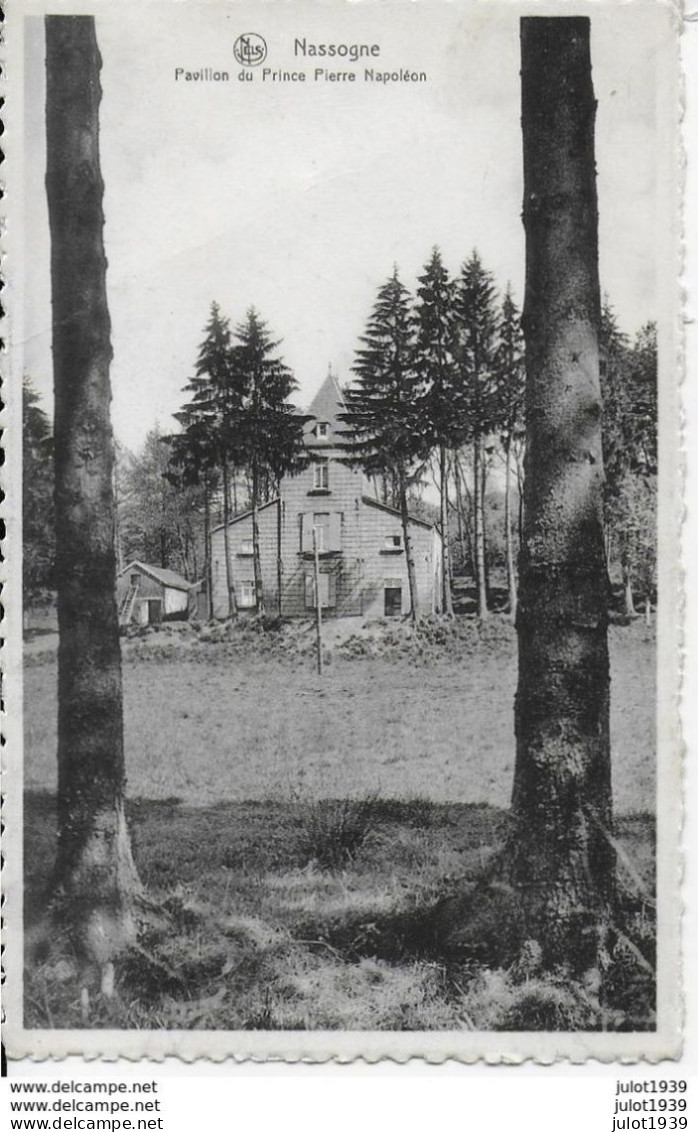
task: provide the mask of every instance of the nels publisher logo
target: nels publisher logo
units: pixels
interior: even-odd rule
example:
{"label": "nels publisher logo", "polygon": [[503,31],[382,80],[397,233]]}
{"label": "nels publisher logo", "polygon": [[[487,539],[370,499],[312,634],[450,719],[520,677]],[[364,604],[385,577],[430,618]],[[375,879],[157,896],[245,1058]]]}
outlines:
{"label": "nels publisher logo", "polygon": [[254,33],[244,33],[236,39],[233,50],[236,61],[241,65],[247,67],[257,67],[264,61],[267,55],[267,45],[265,40],[261,35]]}

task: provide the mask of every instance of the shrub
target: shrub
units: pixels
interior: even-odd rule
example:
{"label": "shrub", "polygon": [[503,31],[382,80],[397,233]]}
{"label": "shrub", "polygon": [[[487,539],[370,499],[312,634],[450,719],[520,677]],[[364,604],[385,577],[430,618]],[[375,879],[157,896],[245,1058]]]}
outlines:
{"label": "shrub", "polygon": [[305,863],[313,863],[321,868],[340,869],[352,862],[363,845],[374,832],[376,812],[376,799],[373,797],[361,800],[344,799],[340,800],[321,800],[308,804],[299,835],[299,849]]}

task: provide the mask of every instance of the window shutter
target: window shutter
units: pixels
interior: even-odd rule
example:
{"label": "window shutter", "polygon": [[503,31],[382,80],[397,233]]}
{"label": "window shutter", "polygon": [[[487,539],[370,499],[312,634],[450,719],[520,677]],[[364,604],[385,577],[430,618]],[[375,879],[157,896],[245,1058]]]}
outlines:
{"label": "window shutter", "polygon": [[336,598],[337,580],[336,575],[333,573],[328,575],[328,586],[327,603],[328,607],[332,608],[336,607],[337,602]]}
{"label": "window shutter", "polygon": [[305,607],[310,609],[315,608],[314,575],[309,573],[305,575]]}
{"label": "window shutter", "polygon": [[329,544],[328,549],[332,551],[341,551],[341,536],[342,512],[331,512],[330,517]]}
{"label": "window shutter", "polygon": [[313,513],[301,513],[301,549],[302,553],[313,553]]}

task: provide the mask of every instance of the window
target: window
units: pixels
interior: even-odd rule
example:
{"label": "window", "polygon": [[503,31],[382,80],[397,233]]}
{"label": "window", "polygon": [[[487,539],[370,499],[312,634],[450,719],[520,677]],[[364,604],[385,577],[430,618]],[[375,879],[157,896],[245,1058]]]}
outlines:
{"label": "window", "polygon": [[402,549],[402,536],[399,534],[394,534],[386,537],[384,543],[384,549],[387,551],[394,551]]}
{"label": "window", "polygon": [[141,575],[138,573],[132,573],[130,576],[130,585],[135,587],[139,585],[141,580]]}
{"label": "window", "polygon": [[341,553],[342,549],[342,512],[316,513],[308,512],[301,515],[300,532],[300,552],[306,555],[312,555],[314,551],[313,530],[317,528],[318,553],[322,554]]}
{"label": "window", "polygon": [[318,553],[323,553],[331,550],[330,539],[330,513],[315,513],[313,516],[313,524],[316,530],[317,544]]}
{"label": "window", "polygon": [[329,460],[325,458],[316,461],[313,466],[314,473],[313,484],[314,490],[329,490]]}
{"label": "window", "polygon": [[253,580],[244,580],[239,583],[237,597],[237,605],[241,608],[252,608],[256,606],[255,584]]}
{"label": "window", "polygon": [[246,539],[241,542],[239,554],[243,556],[253,556],[254,549],[253,546],[253,541],[250,539]]}
{"label": "window", "polygon": [[[321,572],[319,576],[321,604],[321,608],[334,608],[336,605],[336,576],[333,574]],[[316,609],[315,590],[315,583],[314,574],[307,573],[305,579],[305,603],[307,609]]]}
{"label": "window", "polygon": [[315,429],[317,438],[327,438],[329,435],[329,423],[325,422],[318,422]]}

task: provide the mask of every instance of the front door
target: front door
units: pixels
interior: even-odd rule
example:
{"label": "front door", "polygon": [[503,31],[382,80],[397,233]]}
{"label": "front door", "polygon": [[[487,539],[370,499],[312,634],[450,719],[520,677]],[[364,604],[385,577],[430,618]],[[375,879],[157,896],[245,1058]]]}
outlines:
{"label": "front door", "polygon": [[386,586],[384,590],[384,615],[388,617],[402,616],[402,586]]}
{"label": "front door", "polygon": [[152,625],[159,625],[162,620],[162,603],[161,599],[148,599],[148,623]]}

